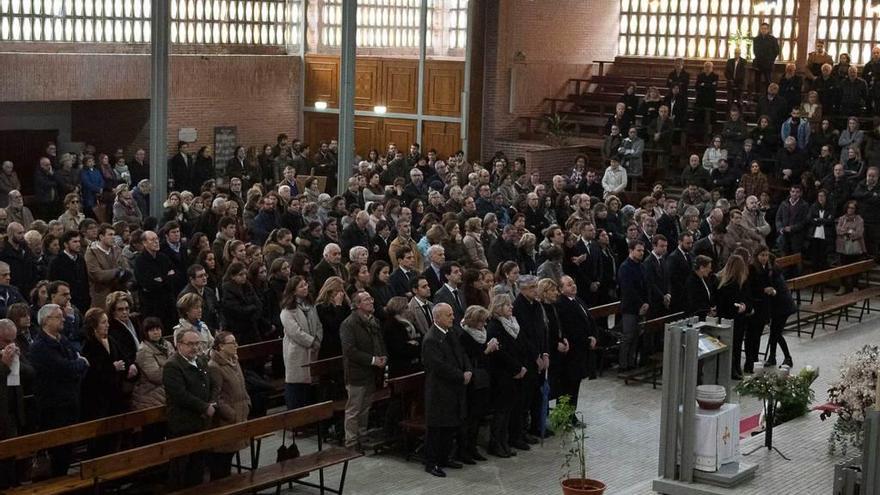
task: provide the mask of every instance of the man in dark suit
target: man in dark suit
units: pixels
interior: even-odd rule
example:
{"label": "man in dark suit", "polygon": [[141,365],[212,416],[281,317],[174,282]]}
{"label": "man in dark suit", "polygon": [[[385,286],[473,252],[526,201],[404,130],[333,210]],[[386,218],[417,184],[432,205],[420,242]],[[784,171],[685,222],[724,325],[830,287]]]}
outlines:
{"label": "man in dark suit", "polygon": [[441,244],[436,244],[429,247],[427,251],[427,255],[429,262],[427,267],[422,274],[426,278],[431,290],[432,295],[437,293],[446,281],[442,273],[442,268],[445,262],[445,250]]}
{"label": "man in dark suit", "polygon": [[172,278],[172,288],[176,294],[183,290],[187,283],[186,273],[188,264],[186,247],[181,243],[181,225],[176,221],[169,221],[163,226],[162,230],[164,234],[160,252],[166,255],[171,262],[175,274]]}
{"label": "man in dark suit", "polygon": [[664,208],[664,212],[657,220],[657,233],[662,234],[667,240],[669,249],[675,249],[678,244],[681,231],[681,223],[677,212],[678,206],[676,199],[667,199]]}
{"label": "man in dark suit", "polygon": [[547,347],[548,333],[543,311],[541,304],[537,299],[537,277],[530,275],[524,275],[519,277],[518,284],[520,291],[513,303],[513,314],[522,330],[520,337],[524,336],[528,339],[530,352],[534,353],[526,361],[527,374],[522,383],[523,407],[531,418],[529,436],[524,433],[517,439],[517,432],[511,432],[511,443],[514,447],[521,446],[523,441],[527,443],[537,443],[536,437],[539,433],[539,421],[541,402],[539,395],[539,389],[544,381],[545,372],[549,366],[549,351]]}
{"label": "man in dark suit", "polygon": [[666,87],[670,89],[674,86],[679,86],[683,94],[686,94],[689,86],[689,74],[684,68],[684,58],[677,58],[675,61],[675,67],[668,75],[666,83]]}
{"label": "man in dark suit", "polygon": [[671,302],[671,296],[669,288],[670,283],[666,269],[664,258],[667,252],[667,240],[662,234],[657,234],[652,237],[652,250],[643,262],[649,294],[649,300],[650,310],[648,314],[648,318],[655,318],[663,315],[667,313]]}
{"label": "man in dark suit", "polygon": [[143,236],[143,251],[134,259],[134,277],[138,282],[141,312],[144,317],[153,316],[161,319],[166,330],[170,330],[177,322],[174,285],[173,279],[176,275],[173,265],[166,255],[160,252],[160,245],[158,235],[151,231],[146,231]]}
{"label": "man in dark suit", "polygon": [[756,72],[754,89],[756,93],[763,92],[767,85],[771,80],[773,66],[780,52],[779,44],[776,38],[770,34],[770,25],[764,21],[759,28],[759,35],[753,38],[753,50],[755,57],[752,65]]}
{"label": "man in dark suit", "polygon": [[368,249],[370,240],[367,227],[369,223],[369,214],[362,209],[357,215],[354,222],[353,222],[343,229],[340,238],[341,249],[346,259],[351,248],[357,246],[361,246]]}
{"label": "man in dark suit", "polygon": [[[561,334],[565,348],[559,350],[562,354],[562,362],[553,365],[561,368],[560,377],[561,381],[559,395],[571,395],[571,403],[576,405],[579,393],[581,380],[595,372],[593,368],[592,350],[597,346],[597,331],[589,312],[587,304],[577,295],[578,287],[573,278],[568,276],[562,276],[560,288],[560,296],[556,304]],[[572,422],[577,421],[577,417],[572,417]]]}
{"label": "man in dark suit", "polygon": [[692,257],[691,252],[694,243],[692,234],[685,232],[681,237],[678,245],[672,252],[668,254],[665,261],[666,267],[666,271],[669,281],[669,290],[671,297],[669,309],[672,313],[683,311],[686,305],[686,296],[684,283],[690,275],[692,271]]}
{"label": "man in dark suit", "polygon": [[[423,341],[422,348],[422,360],[425,370],[425,405],[427,430],[425,440],[425,471],[434,476],[446,477],[443,467],[458,468],[463,467],[461,463],[450,459],[452,441],[457,435],[466,415],[466,388],[472,377],[472,367],[453,328],[454,315],[452,307],[445,303],[438,303],[433,310],[434,323]],[[470,464],[474,463],[472,459],[464,458]]]}
{"label": "man in dark suit", "polygon": [[709,216],[702,219],[699,227],[701,238],[709,235],[713,231],[716,226],[720,226],[722,224],[724,217],[724,211],[716,207],[711,210]]}
{"label": "man in dark suit", "polygon": [[410,289],[412,281],[418,274],[415,270],[415,258],[412,249],[408,246],[403,246],[396,251],[396,257],[398,264],[398,268],[392,272],[389,280],[389,284],[395,296],[411,297]]}
{"label": "man in dark suit", "polygon": [[49,280],[61,280],[67,282],[71,289],[73,305],[82,311],[87,310],[91,305],[88,274],[84,258],[81,254],[81,237],[78,231],[68,231],[63,234],[61,239],[63,250],[52,261],[49,266],[48,275]]}
{"label": "man in dark suit", "polygon": [[376,261],[382,260],[390,265],[389,249],[391,241],[391,229],[388,221],[383,219],[376,222],[375,229],[375,235],[371,238],[369,248],[369,261],[371,266]]}
{"label": "man in dark suit", "polygon": [[746,86],[746,61],[741,55],[741,51],[738,46],[734,52],[734,57],[727,60],[725,68],[725,76],[727,84],[728,105],[742,105],[742,93]]}
{"label": "man in dark suit", "polygon": [[[194,329],[180,331],[175,337],[177,353],[168,359],[162,371],[162,377],[167,403],[168,433],[170,437],[178,437],[200,432],[207,429],[215,412],[216,403],[212,401],[210,378],[205,360],[197,356],[202,337]],[[174,488],[195,486],[202,483],[205,466],[205,453],[198,452],[170,460],[169,481]]]}
{"label": "man in dark suit", "polygon": [[[26,351],[16,344],[18,333],[15,323],[8,319],[2,319],[0,323],[0,440],[15,437],[25,432],[26,422],[24,397],[33,386],[34,370],[26,356]],[[0,489],[6,489],[16,484],[16,466],[23,467],[21,462],[14,459],[7,459],[0,462]]]}
{"label": "man in dark suit", "polygon": [[188,154],[188,144],[183,141],[178,141],[177,152],[169,161],[169,165],[171,176],[174,181],[174,189],[180,191],[187,190],[191,190],[190,185],[191,181],[193,164],[191,159]]}
{"label": "man in dark suit", "polygon": [[412,323],[421,336],[425,336],[430,328],[433,324],[432,310],[434,305],[431,301],[431,289],[427,281],[425,276],[418,276],[413,281],[411,287],[413,295],[407,306],[412,316]]}
{"label": "man in dark suit", "polygon": [[583,300],[595,304],[598,295],[599,283],[598,273],[600,269],[599,265],[601,256],[600,250],[595,241],[595,226],[591,223],[585,222],[581,225],[580,238],[571,249],[571,258],[564,261],[564,267],[568,267],[571,272],[567,274],[574,278],[579,291],[579,295]]}
{"label": "man in dark suit", "polygon": [[459,287],[462,279],[462,271],[458,262],[445,262],[441,269],[441,274],[447,280],[444,284],[434,295],[433,300],[435,304],[446,303],[453,309],[454,317],[453,327],[458,330],[466,308],[462,292]]}
{"label": "man in dark suit", "polygon": [[621,371],[626,371],[634,368],[636,364],[637,350],[637,342],[639,331],[639,319],[645,316],[650,309],[647,282],[642,263],[645,252],[644,244],[638,240],[633,240],[628,242],[628,257],[621,265],[618,271],[618,282],[621,299],[620,309],[622,321],[622,335],[620,345],[619,367]]}
{"label": "man in dark suit", "polygon": [[236,177],[242,179],[243,188],[246,190],[250,188],[251,184],[251,180],[247,164],[245,160],[246,156],[246,150],[243,145],[235,148],[233,157],[227,162],[225,172],[227,180],[231,180],[231,178]]}
{"label": "man in dark suit", "polygon": [[709,257],[711,259],[716,270],[721,268],[730,254],[722,241],[725,231],[721,225],[716,225],[710,234],[698,240],[694,245],[692,255],[697,256],[701,255]]}
{"label": "man in dark suit", "polygon": [[801,198],[802,188],[800,184],[793,184],[790,189],[790,196],[788,200],[781,202],[777,210],[775,222],[777,231],[781,238],[781,248],[784,255],[789,255],[803,251],[806,236],[807,226],[809,222],[809,205]]}
{"label": "man in dark suit", "polygon": [[315,266],[313,273],[314,284],[316,291],[320,291],[327,279],[334,276],[341,277],[345,282],[348,278],[348,273],[346,268],[341,262],[341,249],[336,243],[329,243],[324,248],[322,261]]}

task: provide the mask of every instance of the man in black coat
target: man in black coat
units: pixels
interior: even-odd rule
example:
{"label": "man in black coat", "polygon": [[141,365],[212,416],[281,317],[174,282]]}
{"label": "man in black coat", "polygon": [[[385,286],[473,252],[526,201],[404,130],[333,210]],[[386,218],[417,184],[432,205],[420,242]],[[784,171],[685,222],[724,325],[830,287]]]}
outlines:
{"label": "man in black coat", "polygon": [[[43,306],[37,314],[37,321],[42,331],[37,334],[30,348],[30,358],[35,372],[34,391],[40,428],[46,430],[67,426],[78,421],[80,412],[80,388],[81,380],[90,363],[77,352],[68,339],[62,335],[63,321],[64,316],[60,306],[51,303]],[[49,449],[52,477],[66,476],[72,460],[72,445],[65,445]]]}
{"label": "man in black coat", "polygon": [[[592,352],[597,344],[597,330],[589,313],[589,306],[577,295],[578,287],[573,278],[568,276],[562,276],[560,288],[560,297],[556,303],[562,340],[566,345],[563,354],[562,362],[553,365],[562,368],[560,395],[568,395],[572,398],[571,403],[577,405],[580,385],[582,379],[595,373]],[[574,416],[571,421],[578,421]]]}
{"label": "man in black coat", "polygon": [[428,264],[422,275],[427,281],[431,290],[432,295],[437,293],[443,286],[446,281],[442,270],[445,263],[445,250],[441,244],[430,245],[427,251]]}
{"label": "man in black coat", "polygon": [[62,236],[61,240],[63,249],[61,253],[53,259],[49,266],[48,274],[49,280],[60,280],[68,283],[72,294],[72,303],[83,312],[91,308],[91,299],[89,289],[89,282],[87,269],[84,258],[81,254],[81,237],[79,231],[67,231]]}
{"label": "man in black coat", "polygon": [[518,256],[518,251],[514,241],[516,234],[516,228],[512,225],[506,225],[502,231],[502,235],[495,240],[490,247],[487,258],[489,263],[489,268],[494,271],[499,264],[509,260],[516,260]]}
{"label": "man in black coat", "polygon": [[[169,358],[162,370],[162,379],[166,397],[167,407],[168,431],[170,437],[178,437],[203,431],[210,426],[211,419],[215,413],[216,403],[212,401],[210,376],[207,369],[207,362],[197,357],[201,338],[195,330],[189,329],[182,331],[175,336],[177,352]],[[197,485],[201,483],[205,466],[205,453],[198,452],[170,460],[169,483],[176,489]]]}
{"label": "man in black coat", "polygon": [[809,205],[802,198],[802,188],[800,184],[793,184],[790,189],[790,197],[786,200],[781,202],[777,210],[775,222],[776,229],[781,238],[781,249],[785,256],[801,252],[804,248],[809,220]]}
{"label": "man in black coat", "polygon": [[379,260],[384,261],[390,265],[389,249],[391,241],[391,229],[388,221],[383,219],[376,222],[375,231],[375,235],[371,238],[369,246],[369,259],[370,265]]}
{"label": "man in black coat", "polygon": [[746,87],[746,61],[741,55],[741,50],[737,47],[734,51],[734,57],[727,60],[724,73],[727,83],[728,104],[742,105],[742,95],[743,91]]}
{"label": "man in black coat", "polygon": [[62,183],[55,173],[50,159],[46,157],[42,157],[39,161],[39,165],[34,172],[34,190],[39,193],[34,196],[33,208],[36,218],[52,218],[58,215],[61,204],[62,196]]}
{"label": "man in black coat", "polygon": [[169,159],[168,163],[174,184],[174,189],[180,191],[187,190],[191,190],[190,185],[193,172],[193,165],[191,157],[188,154],[188,143],[179,140],[177,148],[177,153]]}
{"label": "man in black coat", "polygon": [[730,254],[722,241],[725,231],[724,227],[720,225],[715,225],[709,234],[699,239],[694,245],[691,255],[695,257],[701,255],[706,256],[711,259],[716,270],[719,270],[724,264],[727,258]]}
{"label": "man in black coat", "polygon": [[681,237],[678,245],[665,257],[666,273],[670,282],[669,285],[669,291],[671,298],[669,309],[672,313],[683,311],[686,305],[686,296],[684,283],[690,275],[692,271],[692,262],[693,258],[691,252],[694,242],[692,234],[685,232]]}
{"label": "man in black coat", "polygon": [[2,243],[2,250],[0,250],[0,260],[8,264],[10,269],[10,279],[8,283],[18,288],[21,294],[26,295],[33,289],[39,277],[36,258],[24,238],[25,229],[19,222],[10,222],[6,229],[6,236]]}
{"label": "man in black coat", "polygon": [[343,229],[340,238],[340,247],[345,258],[347,258],[349,252],[352,247],[359,246],[369,249],[370,243],[369,233],[367,227],[369,223],[369,215],[366,211],[362,210],[356,215],[355,222],[353,222]]}
{"label": "man in black coat", "polygon": [[596,305],[599,286],[599,266],[601,254],[598,246],[595,241],[595,224],[584,222],[581,226],[580,238],[571,249],[571,258],[563,265],[571,268],[569,275],[576,280],[580,298]]}
{"label": "man in black coat", "polygon": [[177,321],[176,302],[174,298],[177,293],[174,289],[174,280],[176,273],[170,259],[160,251],[159,237],[155,232],[146,231],[143,236],[143,251],[134,259],[134,275],[139,288],[141,314],[145,317],[151,316],[158,317],[163,323],[166,332],[170,332]]}
{"label": "man in black coat", "polygon": [[642,262],[645,252],[644,244],[639,240],[631,240],[628,244],[628,257],[621,265],[618,271],[618,281],[621,301],[620,308],[623,332],[620,345],[619,366],[622,372],[636,367],[637,344],[639,329],[639,319],[645,316],[650,309],[647,282]]}
{"label": "man in black coat", "polygon": [[187,283],[186,273],[187,269],[187,255],[186,250],[181,241],[181,231],[180,224],[175,221],[169,221],[163,226],[164,238],[160,250],[170,260],[175,273],[172,279],[172,286],[175,295],[179,293]]}
{"label": "man in black coat", "polygon": [[[457,435],[467,412],[466,397],[466,388],[472,377],[472,368],[453,327],[454,316],[452,307],[444,303],[435,305],[432,313],[434,324],[424,338],[422,346],[422,360],[425,370],[425,405],[427,430],[425,440],[425,471],[434,476],[446,477],[442,467],[461,468],[462,464],[450,459],[452,441]],[[463,458],[469,464],[473,464],[473,459]]]}
{"label": "man in black coat", "polygon": [[327,279],[334,276],[341,277],[345,282],[348,278],[348,273],[346,267],[341,263],[342,255],[340,247],[334,243],[329,243],[324,247],[323,254],[323,259],[315,267],[312,274],[316,291],[320,291]]}
{"label": "man in black coat", "polygon": [[755,84],[754,88],[756,93],[762,92],[766,86],[771,80],[773,66],[780,52],[779,44],[776,38],[770,34],[770,25],[765,22],[760,24],[759,35],[753,38],[753,50],[755,57],[753,61],[753,67],[756,71]]}
{"label": "man in black coat", "polygon": [[649,294],[649,300],[650,310],[647,317],[650,319],[658,317],[668,313],[668,309],[671,303],[670,284],[665,264],[665,256],[667,252],[667,239],[659,233],[651,237],[652,249],[643,262]]}
{"label": "man in black coat", "polygon": [[524,379],[522,392],[524,395],[523,408],[531,418],[529,429],[529,435],[522,434],[518,439],[514,436],[519,432],[511,432],[511,445],[518,448],[524,443],[537,443],[533,437],[539,434],[539,421],[541,402],[539,394],[539,388],[544,381],[545,372],[549,366],[548,333],[542,306],[537,299],[537,277],[530,275],[520,276],[518,283],[521,292],[515,299],[513,305],[513,314],[521,328],[521,335],[527,338],[532,355],[526,362],[527,374]]}
{"label": "man in black coat", "polygon": [[667,199],[664,206],[664,212],[657,220],[657,233],[662,234],[667,240],[669,249],[674,249],[677,247],[681,233],[681,223],[677,212],[678,206],[676,199]]}

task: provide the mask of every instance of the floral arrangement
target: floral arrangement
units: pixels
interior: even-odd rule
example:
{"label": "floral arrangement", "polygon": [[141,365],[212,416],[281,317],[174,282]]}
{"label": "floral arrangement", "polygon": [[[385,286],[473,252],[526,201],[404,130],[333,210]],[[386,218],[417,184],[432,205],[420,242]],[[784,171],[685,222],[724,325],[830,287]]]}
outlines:
{"label": "floral arrangement", "polygon": [[809,410],[809,406],[814,398],[814,394],[811,385],[819,377],[819,370],[811,366],[806,366],[797,374],[792,376],[787,368],[771,369],[763,370],[743,380],[734,389],[742,395],[754,396],[766,402],[771,397],[775,398],[774,426],[778,425],[806,414]]}
{"label": "floral arrangement", "polygon": [[848,446],[853,446],[860,449],[862,442],[862,426],[865,419],[866,411],[875,404],[878,384],[878,370],[880,370],[880,347],[873,345],[867,345],[845,359],[840,371],[840,380],[831,386],[828,391],[829,402],[836,407],[837,418],[829,442],[829,450],[833,455],[839,446],[842,454],[846,455]]}

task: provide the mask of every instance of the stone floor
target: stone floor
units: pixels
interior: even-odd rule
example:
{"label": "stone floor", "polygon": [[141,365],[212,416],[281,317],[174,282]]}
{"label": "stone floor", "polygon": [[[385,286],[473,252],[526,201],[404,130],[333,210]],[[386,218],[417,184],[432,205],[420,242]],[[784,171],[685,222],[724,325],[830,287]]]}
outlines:
{"label": "stone floor", "polygon": [[[652,495],[651,482],[657,475],[660,400],[661,392],[648,385],[625,385],[609,373],[604,378],[583,382],[579,405],[588,424],[589,440],[588,466],[590,476],[604,481],[608,486],[607,494]],[[543,447],[539,446],[512,459],[496,459],[461,470],[447,470],[448,478],[440,479],[425,474],[420,465],[391,454],[371,455],[351,462],[344,492],[351,495],[485,495],[508,494],[538,495],[562,493],[558,483],[560,456],[557,439],[549,439]],[[793,460],[787,461],[762,449],[745,460],[760,465],[755,479],[738,489],[718,492],[742,495],[786,494],[815,495],[831,493],[833,465],[842,459],[828,456],[827,443],[832,421],[820,422],[816,413],[806,416],[775,429],[774,443]],[[820,367],[820,377],[814,385],[817,404],[826,403],[826,389],[836,378],[842,357],[865,344],[880,342],[880,317],[873,315],[860,324],[844,324],[838,332],[818,330],[814,339],[787,334],[797,370],[807,364]],[[760,406],[757,401],[733,397],[732,401],[741,403],[743,417],[759,412]],[[743,440],[742,451],[747,451],[763,442],[763,434]],[[263,445],[266,457],[273,457],[278,438]],[[284,493],[315,493],[311,489],[295,487]],[[327,480],[338,480],[338,469],[327,471]],[[309,452],[308,442],[301,442],[301,449]]]}

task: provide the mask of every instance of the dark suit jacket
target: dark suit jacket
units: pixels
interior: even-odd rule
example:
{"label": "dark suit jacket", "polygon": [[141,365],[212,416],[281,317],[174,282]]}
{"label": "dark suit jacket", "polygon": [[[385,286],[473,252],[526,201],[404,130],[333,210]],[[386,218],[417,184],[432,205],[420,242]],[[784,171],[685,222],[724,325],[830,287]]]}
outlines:
{"label": "dark suit jacket", "polygon": [[694,244],[692,251],[693,258],[699,255],[704,255],[710,257],[713,261],[713,271],[717,271],[721,269],[729,254],[730,254],[719,239],[717,242],[717,256],[709,237],[703,237]]}
{"label": "dark suit jacket", "polygon": [[438,278],[438,274],[428,262],[428,267],[423,271],[422,275],[426,278],[431,290],[432,295],[436,294],[441,288],[446,281],[446,278],[441,273]]}
{"label": "dark suit jacket", "polygon": [[[687,315],[706,316],[710,308],[716,305],[715,300],[715,285],[711,277],[706,279],[706,286],[704,286],[697,275],[692,271],[686,281],[685,286],[686,302],[684,309]],[[705,291],[708,286],[709,292]]]}
{"label": "dark suit jacket", "polygon": [[444,284],[434,295],[433,300],[434,304],[446,303],[452,307],[454,314],[454,326],[456,329],[460,328],[460,323],[466,309],[463,290],[458,289],[458,300],[456,300],[452,292],[447,285]]}
{"label": "dark suit jacket", "polygon": [[677,247],[679,235],[681,229],[678,217],[673,217],[665,213],[659,217],[657,221],[658,225],[657,229],[657,233],[664,235],[668,242],[668,249],[673,250]]}
{"label": "dark suit jacket", "polygon": [[467,412],[466,403],[466,386],[464,382],[464,373],[473,369],[460,343],[457,330],[451,329],[444,333],[434,324],[422,342],[422,360],[425,370],[425,396],[426,426],[431,427],[459,427]]}
{"label": "dark suit jacket", "polygon": [[[318,292],[329,277],[337,276],[337,273],[331,265],[325,259],[321,259],[321,261],[316,265],[313,271],[313,282]],[[348,274],[345,266],[340,263],[338,267],[339,275],[343,280],[347,282]]]}
{"label": "dark suit jacket", "polygon": [[210,420],[205,413],[211,401],[211,383],[206,364],[201,360],[197,360],[198,367],[194,366],[179,354],[175,353],[168,360],[163,368],[163,384],[165,391],[167,407],[168,428],[170,436],[180,436],[203,431],[210,425]]}
{"label": "dark suit jacket", "polygon": [[669,279],[663,259],[659,260],[653,253],[645,253],[645,259],[642,264],[645,270],[649,294],[650,316],[659,316],[667,312],[667,309],[663,303],[663,298],[665,294],[669,293]]}
{"label": "dark suit jacket", "polygon": [[76,261],[73,260],[62,251],[52,261],[49,266],[48,274],[49,280],[61,280],[66,282],[70,285],[71,301],[77,308],[84,312],[90,308],[91,302],[87,269],[83,255],[78,255]]}
{"label": "dark suit jacket", "polygon": [[729,87],[742,88],[745,86],[746,72],[747,67],[745,58],[739,57],[739,65],[735,64],[737,59],[733,58],[727,60],[725,68],[725,77]]}
{"label": "dark suit jacket", "polygon": [[410,271],[408,276],[399,266],[398,269],[394,270],[391,275],[389,280],[389,284],[395,296],[404,296],[411,291],[410,286],[411,280],[418,275],[415,271]]}
{"label": "dark suit jacket", "polygon": [[666,271],[669,281],[669,288],[671,297],[670,312],[675,312],[684,311],[687,297],[685,284],[692,272],[692,256],[689,252],[686,256],[681,250],[677,248],[670,253],[665,257]]}
{"label": "dark suit jacket", "polygon": [[578,297],[571,299],[565,296],[561,296],[556,304],[559,322],[561,337],[567,339],[571,348],[562,360],[563,371],[573,380],[578,380],[586,377],[589,371],[587,357],[591,351],[589,337],[599,338],[593,321],[588,312],[588,308],[585,302]]}
{"label": "dark suit jacket", "polygon": [[175,189],[181,191],[185,189],[193,191],[190,185],[192,178],[192,173],[194,162],[189,156],[186,161],[180,153],[176,153],[168,162],[173,180],[175,184]]}

